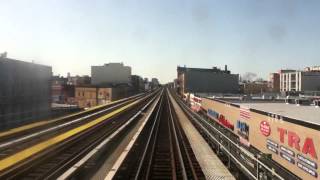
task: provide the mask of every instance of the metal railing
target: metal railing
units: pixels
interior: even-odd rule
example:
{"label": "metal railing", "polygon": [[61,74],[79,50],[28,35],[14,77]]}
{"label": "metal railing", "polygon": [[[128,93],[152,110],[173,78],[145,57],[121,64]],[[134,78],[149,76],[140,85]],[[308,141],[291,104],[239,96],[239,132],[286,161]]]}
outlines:
{"label": "metal railing", "polygon": [[[242,147],[237,143],[228,137],[216,127],[210,123],[198,114],[193,112],[187,105],[179,99],[175,98],[180,105],[180,106],[184,111],[191,119],[199,127],[205,132],[207,136],[217,144],[219,150],[223,150],[228,156],[230,158],[248,175],[253,179],[277,179],[284,180],[285,178],[280,175],[275,169],[270,167],[261,161],[260,159],[264,157],[265,154],[257,154],[255,155]],[[249,158],[249,162],[250,161],[254,163],[254,167],[251,168],[243,162],[245,158]]]}

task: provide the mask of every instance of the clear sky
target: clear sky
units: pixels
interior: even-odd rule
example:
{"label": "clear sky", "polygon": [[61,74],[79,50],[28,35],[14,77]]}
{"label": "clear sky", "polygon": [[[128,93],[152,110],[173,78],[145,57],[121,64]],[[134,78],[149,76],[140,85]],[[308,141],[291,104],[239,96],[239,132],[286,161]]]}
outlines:
{"label": "clear sky", "polygon": [[132,67],[133,73],[149,78],[156,77],[163,83],[173,80],[176,76],[176,65],[185,65],[189,67],[200,67],[209,68],[213,66],[223,67],[226,63],[233,73],[242,74],[246,72],[255,72],[260,77],[267,78],[268,73],[283,68],[296,68],[300,69],[306,66],[320,65],[320,1],[315,0],[184,0],[86,0],[0,0],[0,52],[7,51],[9,57],[44,64],[52,66],[55,74],[65,75],[69,72],[81,75],[90,74],[90,65],[100,65],[110,62],[121,62]]}

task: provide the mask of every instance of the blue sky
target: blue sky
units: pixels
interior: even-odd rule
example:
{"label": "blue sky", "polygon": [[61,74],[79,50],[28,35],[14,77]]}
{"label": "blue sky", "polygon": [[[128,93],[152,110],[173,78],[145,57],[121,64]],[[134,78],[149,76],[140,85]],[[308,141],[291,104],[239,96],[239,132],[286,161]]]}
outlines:
{"label": "blue sky", "polygon": [[69,72],[82,75],[90,73],[90,65],[99,65],[110,62],[121,62],[132,67],[133,73],[149,78],[158,77],[162,83],[170,81],[176,77],[176,65],[186,65],[190,67],[210,67],[214,66],[223,67],[226,63],[233,73],[242,74],[246,72],[252,72],[257,73],[259,77],[267,78],[268,73],[283,68],[295,68],[300,69],[306,66],[320,65],[320,1],[314,0],[303,1],[299,0],[194,0],[163,0],[159,1],[143,0],[89,0],[0,0],[0,52],[7,51],[9,57],[29,61],[33,61],[52,66],[55,74],[65,75]]}

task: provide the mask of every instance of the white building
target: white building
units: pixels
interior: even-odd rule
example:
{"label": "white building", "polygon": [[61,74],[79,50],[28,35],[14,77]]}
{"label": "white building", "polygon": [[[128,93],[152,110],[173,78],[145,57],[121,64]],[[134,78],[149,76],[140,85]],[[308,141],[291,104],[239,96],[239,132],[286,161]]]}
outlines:
{"label": "white building", "polygon": [[281,92],[294,91],[299,91],[297,92],[306,91],[320,91],[320,71],[316,71],[312,68],[305,68],[305,70],[303,71],[289,70],[281,70],[280,73],[280,90]]}
{"label": "white building", "polygon": [[105,64],[102,66],[92,66],[91,69],[91,81],[93,85],[106,84],[115,84],[130,83],[131,79],[131,67],[127,66],[124,66],[123,63],[108,63],[110,64]]}

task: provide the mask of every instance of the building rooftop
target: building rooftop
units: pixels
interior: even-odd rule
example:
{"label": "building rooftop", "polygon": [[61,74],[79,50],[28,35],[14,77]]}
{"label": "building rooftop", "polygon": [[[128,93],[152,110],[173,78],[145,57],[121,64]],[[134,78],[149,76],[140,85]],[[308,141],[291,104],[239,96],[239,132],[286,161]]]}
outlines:
{"label": "building rooftop", "polygon": [[279,115],[298,120],[308,122],[315,124],[320,125],[320,108],[316,107],[312,105],[304,105],[288,104],[281,102],[270,102],[272,101],[266,102],[257,102],[251,101],[253,102],[233,103],[235,104],[262,111]]}
{"label": "building rooftop", "polygon": [[181,72],[191,71],[206,72],[222,73],[226,73],[228,74],[232,73],[227,69],[227,67],[226,65],[224,70],[221,70],[221,69],[217,67],[209,68],[190,68],[185,66],[183,67],[179,66],[178,65],[177,70]]}
{"label": "building rooftop", "polygon": [[[267,94],[264,98],[261,96],[243,97],[245,96],[234,95],[226,96],[228,95],[222,96],[217,94],[217,96],[197,95],[201,97],[206,97],[209,99],[213,99],[222,102],[226,103],[230,103],[235,106],[248,108],[266,113],[274,114],[277,115],[302,122],[302,124],[307,123],[314,124],[312,125],[320,126],[320,107],[314,104],[315,100],[320,101],[320,96],[306,96],[296,97],[290,98],[290,104],[285,103],[286,101],[286,97],[277,96],[271,93],[269,97]],[[299,105],[291,103],[296,103],[295,100],[301,100]]]}
{"label": "building rooftop", "polygon": [[0,62],[11,63],[16,63],[30,65],[42,67],[51,68],[51,66],[40,64],[32,62],[34,61],[30,62],[25,61],[9,58],[5,57],[1,57],[0,55]]}
{"label": "building rooftop", "polygon": [[123,62],[109,62],[111,63],[106,63],[102,65],[94,65],[90,67],[96,67],[94,68],[98,67],[101,68],[102,67],[106,67],[110,66],[113,67],[118,66],[116,67],[121,67],[132,68],[129,66],[125,66]]}

